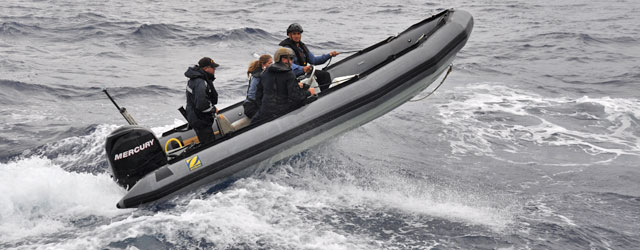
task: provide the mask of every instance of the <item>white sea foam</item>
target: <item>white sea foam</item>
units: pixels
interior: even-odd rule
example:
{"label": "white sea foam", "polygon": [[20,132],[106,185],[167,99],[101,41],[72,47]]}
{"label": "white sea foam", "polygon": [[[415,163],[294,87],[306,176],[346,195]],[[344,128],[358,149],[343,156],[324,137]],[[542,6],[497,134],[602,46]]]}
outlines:
{"label": "white sea foam", "polygon": [[[340,211],[341,209],[350,210],[366,207],[363,211],[389,212],[393,213],[397,212],[411,216],[424,216],[488,228],[495,231],[501,231],[509,228],[513,223],[515,213],[514,208],[518,206],[517,201],[497,200],[505,198],[505,195],[480,193],[474,190],[466,190],[457,185],[450,186],[437,184],[428,182],[421,178],[401,175],[397,171],[399,167],[376,163],[361,165],[351,165],[355,163],[363,163],[347,150],[333,145],[326,148],[315,148],[320,155],[316,158],[306,157],[299,162],[293,160],[291,167],[287,164],[279,166],[266,178],[287,182],[294,186],[301,186],[308,196],[320,197],[321,202],[315,203]],[[348,156],[348,166],[323,161],[323,150],[335,156],[335,149]],[[359,141],[348,138],[350,148],[357,145]],[[376,150],[375,145],[367,145],[366,148]],[[311,167],[299,166],[306,164]]]}
{"label": "white sea foam", "polygon": [[0,204],[0,241],[10,241],[58,232],[67,229],[72,229],[71,221],[90,216],[103,216],[110,217],[123,212],[117,210],[114,205],[123,194],[123,190],[114,183],[107,174],[94,175],[85,173],[74,173],[65,171],[48,159],[37,157],[23,158],[0,165]]}
{"label": "white sea foam", "polygon": [[[116,210],[112,207],[124,192],[107,177],[64,172],[45,159],[32,159],[13,163],[11,169],[15,176],[20,164],[35,164],[42,167],[32,169],[46,176],[57,176],[61,183],[49,183],[46,187],[64,186],[59,188],[51,188],[46,192],[42,191],[43,187],[30,193],[44,193],[21,206],[30,208],[46,206],[37,214],[22,215],[20,219],[33,223],[48,224],[54,226],[46,229],[31,229],[24,227],[12,232],[13,239],[28,236],[35,236],[65,231],[69,218],[80,218],[91,215],[114,218],[110,223],[73,231],[73,237],[51,242],[34,243],[33,247],[63,249],[79,249],[102,248],[114,243],[150,236],[165,241],[178,248],[205,247],[198,246],[199,242],[212,243],[218,248],[226,248],[241,245],[253,248],[264,246],[273,246],[290,249],[380,249],[390,242],[381,242],[372,235],[344,231],[342,225],[348,222],[341,211],[353,211],[365,213],[356,215],[366,220],[377,212],[403,213],[409,215],[428,216],[473,225],[477,225],[500,231],[512,222],[508,209],[485,206],[480,197],[472,197],[476,201],[467,201],[471,196],[461,194],[455,191],[419,184],[413,180],[387,174],[373,175],[374,182],[367,186],[349,184],[354,178],[348,173],[335,180],[321,169],[313,168],[304,170],[285,164],[270,172],[256,178],[241,179],[223,191],[203,198],[197,192],[177,197],[181,204],[174,209],[149,213],[138,210]],[[70,197],[51,199],[61,192],[66,197],[69,186],[82,186],[85,191]],[[19,193],[11,198],[21,200],[30,194]],[[4,221],[1,228],[8,230],[13,226]],[[100,196],[91,203],[79,202]],[[410,224],[422,223],[418,221],[405,221]],[[124,219],[122,213],[133,213]],[[45,212],[52,215],[39,218]],[[298,187],[305,182],[305,188]],[[91,196],[75,198],[80,195]],[[367,226],[354,224],[355,227]]]}
{"label": "white sea foam", "polygon": [[130,217],[99,227],[94,230],[78,233],[75,238],[66,241],[49,244],[48,247],[67,249],[98,248],[103,247],[111,243],[134,239],[150,235],[156,238],[160,238],[178,248],[206,248],[198,244],[215,244],[215,248],[220,249],[232,248],[241,245],[251,248],[274,246],[286,249],[368,249],[366,240],[319,226],[318,222],[307,219],[307,209],[330,210],[330,204],[326,199],[331,197],[317,195],[273,182],[249,178],[241,180],[225,191],[205,198],[182,197],[191,199],[178,208],[161,212]]}
{"label": "white sea foam", "polygon": [[104,155],[104,149],[105,137],[119,126],[113,125],[108,125],[104,124],[97,126],[91,133],[84,135],[73,136],[49,143],[41,147],[34,150],[27,150],[21,155],[22,159],[29,158],[35,156],[46,158],[51,160],[51,165],[59,166],[66,170],[82,172],[102,172],[95,167],[105,160]]}
{"label": "white sea foam", "polygon": [[[116,210],[114,204],[126,193],[105,174],[98,175],[66,172],[56,162],[71,162],[84,160],[84,153],[77,153],[52,160],[38,156],[20,159],[0,166],[5,172],[0,175],[0,201],[11,205],[3,207],[0,228],[4,242],[25,239],[68,232],[73,236],[50,241],[32,241],[23,247],[66,249],[103,248],[115,243],[150,237],[164,241],[178,248],[191,248],[202,242],[221,248],[233,247],[241,244],[253,248],[268,246],[296,249],[369,249],[384,248],[385,242],[380,242],[372,235],[344,231],[342,224],[347,222],[340,211],[389,212],[440,218],[451,221],[480,226],[500,231],[513,222],[509,208],[493,207],[490,200],[444,188],[422,184],[417,181],[385,172],[374,173],[370,176],[358,176],[348,170],[342,170],[340,178],[331,180],[334,176],[325,168],[317,167],[324,165],[322,153],[333,149],[316,147],[317,157],[303,157],[302,162],[310,161],[314,167],[300,169],[297,162],[293,165],[283,164],[269,171],[260,173],[254,178],[241,179],[223,191],[203,198],[196,192],[177,197],[179,204],[176,208],[159,212],[147,213],[143,210]],[[75,142],[102,149],[94,140],[86,137],[104,138],[115,126],[100,127],[90,135],[66,139],[48,148],[54,150],[71,147]],[[101,217],[106,222],[83,226],[79,231],[72,221],[91,216]],[[177,119],[173,124],[163,127],[151,128],[156,134],[183,123]],[[364,177],[373,181],[367,185],[351,184],[352,180],[360,183]],[[91,149],[86,154],[97,155]],[[420,221],[406,221],[412,225]],[[299,187],[300,183],[306,183],[303,189]],[[136,247],[125,242],[126,247]],[[363,220],[371,215],[363,214]],[[131,212],[129,217],[121,216]]]}
{"label": "white sea foam", "polygon": [[571,219],[552,208],[544,201],[544,197],[539,197],[538,199],[529,201],[528,206],[534,207],[533,212],[534,217],[527,219],[534,220],[541,220],[550,222],[558,224],[564,226],[578,227],[577,223]]}
{"label": "white sea foam", "polygon": [[475,194],[473,190],[457,190],[447,187],[426,182],[383,171],[374,175],[372,180],[364,185],[353,185],[343,182],[337,182],[330,186],[330,193],[341,199],[350,201],[352,207],[363,205],[370,206],[379,210],[398,210],[406,214],[439,218],[450,221],[485,227],[495,231],[501,231],[508,228],[513,222],[514,216],[513,206],[518,204],[505,205],[503,201],[495,202],[495,196]]}
{"label": "white sea foam", "polygon": [[[573,162],[565,164],[590,164],[596,162],[608,162],[622,155],[640,155],[640,137],[636,134],[640,125],[637,121],[640,117],[640,113],[636,107],[640,105],[640,100],[604,97],[596,98],[585,96],[580,98],[558,97],[544,97],[534,93],[510,88],[501,83],[480,83],[462,88],[456,88],[454,92],[463,94],[464,98],[454,99],[439,108],[441,119],[447,126],[445,133],[451,140],[452,154],[477,154],[494,156],[500,158],[503,153],[526,153],[529,144],[555,148],[568,151],[580,151],[584,155],[571,158],[575,160],[585,157],[585,162]],[[524,163],[529,161],[516,160],[510,159],[509,161]],[[548,164],[564,164],[559,162],[552,163]],[[503,148],[498,147],[505,144]]]}

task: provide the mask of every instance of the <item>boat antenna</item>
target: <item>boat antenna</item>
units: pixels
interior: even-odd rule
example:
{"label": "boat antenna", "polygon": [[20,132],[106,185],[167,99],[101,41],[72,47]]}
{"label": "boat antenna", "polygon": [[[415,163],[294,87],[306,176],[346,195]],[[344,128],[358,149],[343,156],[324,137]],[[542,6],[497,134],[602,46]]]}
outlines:
{"label": "boat antenna", "polygon": [[138,125],[136,121],[133,118],[127,111],[125,107],[120,107],[110,95],[105,87],[104,89],[103,87],[103,91],[115,106],[121,114],[129,124],[130,125]]}
{"label": "boat antenna", "polygon": [[453,64],[450,64],[448,69],[444,77],[437,87],[435,89],[425,96],[414,100],[414,99],[408,101],[411,102],[415,102],[420,101],[432,95],[444,82],[449,74],[452,70]]}

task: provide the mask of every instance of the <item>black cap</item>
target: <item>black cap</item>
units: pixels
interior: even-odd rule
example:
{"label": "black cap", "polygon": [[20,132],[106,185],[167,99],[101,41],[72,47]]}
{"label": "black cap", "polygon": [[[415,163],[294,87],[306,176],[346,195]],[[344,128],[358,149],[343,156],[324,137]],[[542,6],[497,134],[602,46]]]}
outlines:
{"label": "black cap", "polygon": [[208,57],[203,57],[203,58],[199,60],[198,65],[202,68],[209,66],[209,67],[216,68],[220,65],[216,63],[215,64],[214,60]]}

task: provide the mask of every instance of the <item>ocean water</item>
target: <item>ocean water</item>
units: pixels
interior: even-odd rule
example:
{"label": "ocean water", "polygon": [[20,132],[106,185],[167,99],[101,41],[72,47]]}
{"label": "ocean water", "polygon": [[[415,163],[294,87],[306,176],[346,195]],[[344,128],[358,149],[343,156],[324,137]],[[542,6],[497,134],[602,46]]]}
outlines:
{"label": "ocean water", "polygon": [[[604,1],[571,0],[559,1],[384,1],[159,1],[5,1],[0,5],[0,249],[636,249],[640,248],[640,35],[640,3],[634,0]],[[249,177],[227,182],[223,188],[203,187],[154,206],[120,210],[114,205],[126,192],[111,180],[104,150],[105,137],[125,122],[101,90],[105,88],[142,124],[159,133],[184,122],[177,108],[184,104],[185,69],[207,55],[222,65],[215,74],[222,107],[244,99],[247,64],[259,54],[274,52],[289,23],[300,22],[305,30],[303,38],[315,54],[364,48],[399,32],[421,20],[450,7],[469,11],[475,18],[474,32],[454,63],[454,70],[440,89],[427,99],[408,103],[363,126],[289,158],[257,170]]]}

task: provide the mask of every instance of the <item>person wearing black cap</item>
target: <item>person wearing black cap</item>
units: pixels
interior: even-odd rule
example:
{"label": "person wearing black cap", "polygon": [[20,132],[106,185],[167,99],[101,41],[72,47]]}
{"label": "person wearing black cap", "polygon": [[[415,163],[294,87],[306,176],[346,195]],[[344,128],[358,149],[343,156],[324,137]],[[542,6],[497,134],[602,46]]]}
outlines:
{"label": "person wearing black cap", "polygon": [[[303,30],[300,24],[296,23],[292,23],[287,29],[287,36],[289,36],[278,45],[290,48],[294,51],[295,55],[292,67],[294,73],[298,76],[311,71],[311,65],[319,65],[324,63],[332,57],[336,56],[340,53],[336,51],[332,51],[327,54],[324,54],[320,56],[315,56],[301,40]],[[316,69],[315,75],[322,91],[328,88],[331,83],[331,77],[329,72]]]}
{"label": "person wearing black cap", "polygon": [[212,128],[215,114],[219,111],[215,106],[218,101],[218,94],[213,84],[215,77],[215,71],[219,64],[215,63],[214,60],[208,57],[205,57],[199,60],[198,64],[188,68],[184,75],[189,79],[186,88],[186,111],[188,123],[195,131],[200,143],[205,143],[212,142],[215,138]]}

